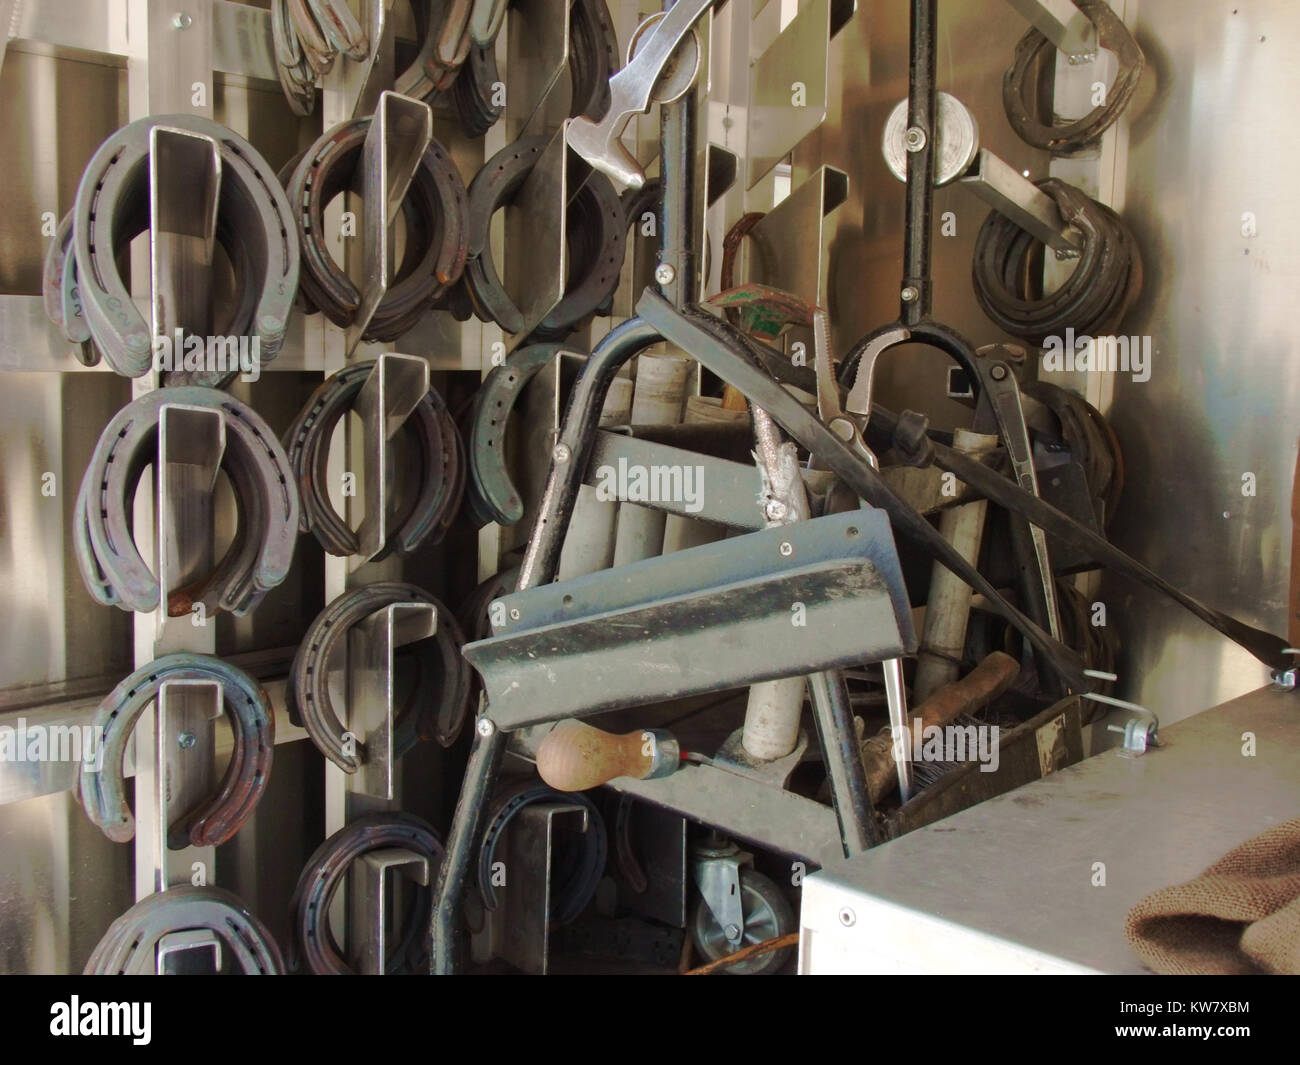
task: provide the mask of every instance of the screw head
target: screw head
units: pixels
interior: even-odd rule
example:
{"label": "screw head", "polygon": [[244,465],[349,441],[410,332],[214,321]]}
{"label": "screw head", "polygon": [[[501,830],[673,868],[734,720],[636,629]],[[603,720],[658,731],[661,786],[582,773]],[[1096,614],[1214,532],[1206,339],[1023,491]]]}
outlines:
{"label": "screw head", "polygon": [[178,12],[173,16],[172,23],[175,28],[181,30],[188,29],[192,24],[193,20],[191,15],[185,12]]}
{"label": "screw head", "polygon": [[177,737],[178,746],[183,749],[191,749],[197,744],[197,738],[194,734],[187,732],[180,732]]}
{"label": "screw head", "polygon": [[513,620],[520,620],[521,614],[518,608],[511,608],[509,611],[509,617]]}
{"label": "screw head", "polygon": [[571,449],[566,444],[557,444],[553,449],[552,456],[554,461],[558,463],[566,463],[571,459],[572,455]]}
{"label": "screw head", "polygon": [[902,290],[900,295],[903,301],[909,303],[918,300],[920,294],[918,289],[914,286],[909,285]]}
{"label": "screw head", "polygon": [[1004,366],[999,364],[991,368],[990,374],[993,379],[1000,381],[1005,379],[1007,375],[1007,368]]}
{"label": "screw head", "polygon": [[736,924],[731,924],[726,927],[725,932],[726,938],[730,941],[734,941],[740,938],[741,934],[741,930]]}
{"label": "screw head", "polygon": [[856,914],[850,907],[844,907],[839,910],[838,918],[841,924],[846,927],[852,927],[856,922]]}
{"label": "screw head", "polygon": [[482,737],[490,737],[495,731],[495,727],[492,721],[488,718],[484,717],[480,717],[475,725],[477,734]]}
{"label": "screw head", "polygon": [[907,151],[914,153],[923,149],[927,143],[927,139],[925,131],[919,127],[913,126],[908,128],[904,136],[904,143]]}
{"label": "screw head", "polygon": [[676,277],[676,272],[673,266],[668,263],[659,263],[654,272],[654,277],[657,283],[661,285],[667,285],[672,284]]}
{"label": "screw head", "polygon": [[782,556],[787,557],[791,556],[794,550],[792,544],[787,541],[783,541],[779,547],[779,552]]}
{"label": "screw head", "polygon": [[779,521],[783,519],[787,512],[787,508],[785,504],[779,500],[772,499],[766,505],[765,510],[765,514],[768,519],[774,521]]}

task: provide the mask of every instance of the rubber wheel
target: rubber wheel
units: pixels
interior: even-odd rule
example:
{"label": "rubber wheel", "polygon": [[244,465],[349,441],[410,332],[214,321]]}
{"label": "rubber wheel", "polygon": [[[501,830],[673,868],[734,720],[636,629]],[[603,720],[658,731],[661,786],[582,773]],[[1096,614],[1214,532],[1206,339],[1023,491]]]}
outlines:
{"label": "rubber wheel", "polygon": [[[691,918],[689,929],[696,950],[710,962],[732,954],[742,947],[757,944],[795,931],[795,918],[790,905],[777,885],[769,877],[743,867],[740,872],[744,929],[739,946],[730,944],[703,897],[697,899]],[[740,975],[765,975],[780,971],[794,954],[794,948],[786,947],[727,967],[721,972]]]}

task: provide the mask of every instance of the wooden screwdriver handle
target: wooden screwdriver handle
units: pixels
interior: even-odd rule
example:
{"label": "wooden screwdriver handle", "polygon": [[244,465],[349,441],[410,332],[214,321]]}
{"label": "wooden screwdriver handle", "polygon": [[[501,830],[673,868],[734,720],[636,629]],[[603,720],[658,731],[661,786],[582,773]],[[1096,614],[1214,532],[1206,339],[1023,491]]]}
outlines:
{"label": "wooden screwdriver handle", "polygon": [[640,730],[621,735],[612,734],[573,719],[559,722],[538,747],[536,762],[539,775],[551,787],[564,792],[585,791],[617,777],[644,779],[667,775],[677,769],[680,762],[680,748],[673,736],[664,730]]}

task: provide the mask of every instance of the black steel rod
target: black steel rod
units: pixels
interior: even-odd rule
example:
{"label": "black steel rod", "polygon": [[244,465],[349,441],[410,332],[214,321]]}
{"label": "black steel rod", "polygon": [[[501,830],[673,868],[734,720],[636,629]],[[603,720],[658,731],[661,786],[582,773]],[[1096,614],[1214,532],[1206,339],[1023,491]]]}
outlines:
{"label": "black steel rod", "polygon": [[905,324],[914,325],[931,312],[932,284],[930,273],[931,223],[935,169],[936,118],[937,114],[935,36],[937,21],[937,0],[912,0],[911,9],[906,186],[906,204],[903,287],[900,296],[901,319]]}
{"label": "black steel rod", "polygon": [[672,269],[671,281],[659,281],[661,292],[674,306],[679,307],[700,297],[694,244],[695,126],[695,95],[693,89],[678,100],[660,106],[660,154],[663,189],[660,211],[660,248],[658,263]]}
{"label": "black steel rod", "polygon": [[454,975],[463,952],[458,924],[470,871],[485,827],[484,822],[506,748],[507,734],[494,729],[488,737],[476,732],[447,839],[445,852],[438,870],[430,928],[430,973],[434,975]]}
{"label": "black steel rod", "polygon": [[850,858],[879,843],[879,833],[875,818],[848,693],[842,672],[833,670],[808,675],[809,690],[821,747],[830,783],[830,790],[840,829],[845,856]]}
{"label": "black steel rod", "polygon": [[[577,380],[522,568],[518,588],[522,590],[554,580],[561,550],[608,388],[621,367],[638,352],[662,339],[657,331],[636,317],[611,331],[592,352]],[[459,963],[460,950],[458,922],[471,869],[482,840],[488,806],[497,782],[509,735],[492,724],[489,708],[476,722],[475,738],[439,869],[430,924],[430,972],[435,975],[453,975]]]}
{"label": "black steel rod", "polygon": [[657,331],[639,318],[632,318],[610,332],[591,353],[574,387],[573,394],[554,453],[552,467],[521,568],[519,591],[554,581],[568,524],[595,437],[601,411],[608,388],[621,367],[637,353],[662,339]]}

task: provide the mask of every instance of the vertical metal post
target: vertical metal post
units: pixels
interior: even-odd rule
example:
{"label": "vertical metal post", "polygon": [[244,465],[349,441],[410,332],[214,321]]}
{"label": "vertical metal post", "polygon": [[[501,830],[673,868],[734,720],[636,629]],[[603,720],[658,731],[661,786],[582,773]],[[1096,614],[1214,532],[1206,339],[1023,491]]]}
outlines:
{"label": "vertical metal post", "polygon": [[222,172],[219,146],[213,138],[187,131],[157,126],[150,130],[150,177],[151,315],[153,334],[155,338],[172,338],[174,331],[182,329],[199,338],[208,336],[211,326],[211,273]]}
{"label": "vertical metal post", "polygon": [[811,674],[808,679],[815,721],[831,785],[830,789],[839,824],[846,858],[861,853],[879,841],[850,702],[844,680],[838,670]]}
{"label": "vertical metal post", "polygon": [[483,821],[506,749],[507,734],[495,728],[489,717],[480,717],[450,828],[434,894],[430,934],[430,972],[435,975],[454,975],[461,953],[461,906],[467,886],[469,871],[482,837]]}
{"label": "vertical metal post", "polygon": [[667,266],[672,272],[655,273],[666,299],[679,308],[699,298],[699,287],[693,222],[696,157],[694,148],[695,134],[695,93],[693,89],[675,101],[660,105],[660,153],[663,187],[660,224],[661,248],[658,261],[661,267]]}
{"label": "vertical metal post", "polygon": [[429,391],[430,385],[429,364],[424,358],[387,353],[380,356],[360,391],[354,408],[362,422],[363,444],[365,513],[358,534],[362,560],[371,560],[384,549],[389,537],[388,506],[394,484],[391,448],[393,438]]}
{"label": "vertical metal post", "polygon": [[157,570],[160,606],[156,638],[161,650],[195,649],[188,630],[206,628],[206,615],[192,612],[180,589],[213,569],[213,517],[212,498],[226,444],[224,415],[216,409],[179,404],[162,404],[159,415],[157,461],[155,465]]}
{"label": "vertical metal post", "polygon": [[[192,615],[168,619],[169,593],[212,566],[211,494],[224,448],[224,424],[218,412],[167,404],[160,413],[158,455],[153,467],[154,492],[140,492],[135,511],[140,551],[147,558],[152,538],[160,592],[158,616],[135,619],[135,663],[141,666],[170,651],[212,652],[215,632],[211,624],[192,624]],[[212,139],[169,129],[154,129],[150,145],[150,238],[147,252],[134,255],[133,276],[149,280],[136,293],[149,298],[154,336],[169,335],[178,327],[200,336],[211,330],[209,280],[221,179],[219,153]],[[212,850],[174,852],[165,847],[170,804],[182,813],[181,802],[213,788],[212,693],[181,687],[160,692],[155,708],[141,717],[134,736],[136,779],[135,895],[141,899],[173,883],[189,883],[194,877],[193,862],[203,861],[203,878],[210,881],[214,873]],[[177,112],[213,117],[212,4],[207,0],[127,0],[128,117]],[[157,385],[153,375],[134,382],[136,396]]]}
{"label": "vertical metal post", "polygon": [[935,166],[934,149],[937,103],[935,88],[936,64],[934,37],[937,26],[937,0],[911,0],[906,199],[906,233],[903,289],[900,295],[901,319],[905,324],[914,325],[929,314],[932,298],[930,272],[931,220]]}
{"label": "vertical metal post", "polygon": [[429,863],[424,857],[404,848],[386,848],[364,853],[352,865],[349,871],[348,891],[349,895],[348,954],[352,969],[362,975],[384,975],[389,949],[390,930],[395,925],[388,891],[389,871],[398,872],[418,884],[427,886],[430,879]]}
{"label": "vertical metal post", "polygon": [[162,891],[176,883],[192,883],[195,873],[194,863],[201,863],[205,883],[215,848],[184,846],[184,840],[169,833],[169,825],[209,796],[212,792],[214,749],[214,723],[222,711],[222,686],[216,681],[174,680],[163,682],[158,695],[155,714],[153,816],[150,826],[153,881],[152,891]]}
{"label": "vertical metal post", "polygon": [[348,814],[358,815],[377,808],[383,808],[395,798],[393,743],[395,653],[398,648],[433,636],[436,630],[436,612],[429,603],[393,603],[377,611],[351,629],[347,637],[348,729],[365,748],[366,756],[358,771],[348,778]]}
{"label": "vertical metal post", "polygon": [[392,265],[390,229],[416,171],[432,139],[432,113],[427,104],[390,91],[383,91],[366,135],[362,155],[362,191],[364,281],[362,295],[354,321],[346,330],[346,348],[349,355],[354,351],[390,285]]}
{"label": "vertical metal post", "polygon": [[[157,458],[154,464],[155,499],[153,505],[159,599],[150,657],[178,650],[211,651],[213,635],[202,612],[193,614],[176,591],[213,567],[212,495],[225,446],[225,420],[218,410],[166,403],[160,409]],[[135,734],[137,779],[136,893],[141,898],[176,883],[191,883],[199,862],[204,883],[212,875],[213,848],[169,850],[167,835],[173,812],[183,813],[212,791],[215,779],[213,721],[221,712],[221,688],[216,683],[164,682],[154,709],[143,716]],[[181,616],[169,617],[172,608]]]}
{"label": "vertical metal post", "polygon": [[501,912],[502,930],[500,956],[518,969],[530,974],[545,975],[548,968],[553,897],[552,869],[557,819],[576,819],[581,832],[590,830],[588,812],[584,807],[567,803],[532,804],[519,812],[506,831],[506,868],[508,872]]}

